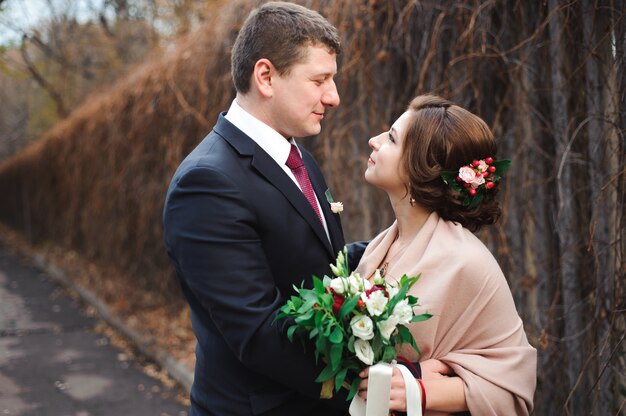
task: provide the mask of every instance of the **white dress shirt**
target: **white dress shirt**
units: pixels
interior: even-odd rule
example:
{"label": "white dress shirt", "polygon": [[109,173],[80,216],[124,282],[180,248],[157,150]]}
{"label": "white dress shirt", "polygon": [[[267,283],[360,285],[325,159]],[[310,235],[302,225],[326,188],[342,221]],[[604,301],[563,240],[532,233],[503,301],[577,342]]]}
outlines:
{"label": "white dress shirt", "polygon": [[[286,164],[291,149],[291,145],[296,143],[293,138],[287,139],[275,130],[263,122],[254,117],[240,106],[234,99],[225,117],[225,118],[258,144],[285,172],[298,187],[301,190],[299,183],[291,170]],[[330,240],[328,229],[317,195],[314,193],[315,197],[321,217],[322,223],[327,236]],[[301,156],[301,152],[297,149]]]}

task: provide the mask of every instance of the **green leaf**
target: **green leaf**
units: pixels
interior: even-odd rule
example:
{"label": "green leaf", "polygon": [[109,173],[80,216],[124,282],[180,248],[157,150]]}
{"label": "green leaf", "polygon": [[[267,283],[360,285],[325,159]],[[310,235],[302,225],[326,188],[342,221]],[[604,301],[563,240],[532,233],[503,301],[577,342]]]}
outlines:
{"label": "green leaf", "polygon": [[325,337],[330,337],[330,335],[335,325],[332,321],[327,321],[324,330],[323,328],[323,333]]}
{"label": "green leaf", "polygon": [[397,326],[398,332],[398,334],[403,342],[410,343],[413,338],[413,337],[409,330],[403,325],[399,325]]}
{"label": "green leaf", "polygon": [[355,295],[344,302],[339,312],[339,320],[341,320],[350,313],[352,312],[358,303],[359,299],[359,295]]}
{"label": "green leaf", "polygon": [[334,372],[330,365],[327,365],[315,380],[316,382],[321,383],[325,381],[330,379],[334,374]]}
{"label": "green leaf", "polygon": [[290,327],[289,328],[287,331],[287,336],[290,342],[293,342],[293,336],[298,327],[297,325],[294,325]]}
{"label": "green leaf", "polygon": [[440,175],[445,183],[449,185],[452,184],[456,183],[456,177],[458,176],[458,172],[449,171],[445,171],[440,174]]}
{"label": "green leaf", "polygon": [[493,161],[495,162],[491,165],[496,168],[496,173],[500,176],[501,176],[509,169],[511,162],[510,160],[504,159],[503,160]]}
{"label": "green leaf", "polygon": [[401,277],[399,284],[399,288],[398,292],[389,302],[386,310],[391,314],[397,303],[405,298],[409,290],[418,279],[420,276],[409,278],[406,274]]}
{"label": "green leaf", "polygon": [[415,351],[419,353],[420,351],[411,332],[403,325],[398,325],[398,334],[400,337],[402,341],[402,343],[408,343]]}
{"label": "green leaf", "polygon": [[358,387],[361,381],[361,378],[356,376],[351,385],[351,388],[346,400],[349,401],[351,401],[358,391]]}
{"label": "green leaf", "polygon": [[317,303],[317,299],[309,299],[298,308],[297,312],[302,314],[303,313],[307,312],[309,310]]}
{"label": "green leaf", "polygon": [[329,338],[330,342],[335,344],[340,343],[343,339],[343,333],[340,327],[339,326],[335,326]]}
{"label": "green leaf", "polygon": [[314,325],[317,328],[321,328],[323,323],[324,316],[325,316],[324,312],[320,310],[315,314]]}
{"label": "green leaf", "polygon": [[302,289],[300,293],[300,297],[298,300],[298,304],[300,304],[309,301],[314,301],[318,300],[318,295],[314,290],[306,289]]}
{"label": "green leaf", "polygon": [[318,336],[315,347],[316,347],[316,350],[322,352],[326,351],[327,343],[327,338],[323,336]]}
{"label": "green leaf", "polygon": [[309,319],[313,318],[314,312],[311,308],[310,310],[309,310],[305,313],[295,318],[295,322],[302,325],[303,324],[305,324]]}
{"label": "green leaf", "polygon": [[426,313],[422,313],[424,314],[416,315],[412,318],[410,322],[422,322],[427,320],[431,318],[432,316],[432,314]]}
{"label": "green leaf", "polygon": [[347,367],[342,369],[337,373],[337,374],[335,378],[335,391],[339,391],[344,381],[346,376],[349,369]]}
{"label": "green leaf", "polygon": [[330,348],[330,362],[331,366],[334,370],[338,369],[341,363],[342,353],[343,355],[344,344],[342,343],[338,343],[340,344],[333,344]]}
{"label": "green leaf", "polygon": [[298,309],[302,304],[303,303],[303,299],[295,296],[291,298],[291,303],[290,301],[291,306],[294,311]]}
{"label": "green leaf", "polygon": [[324,275],[323,279],[323,283],[325,287],[328,287],[330,284],[332,279],[329,277],[330,276]]}
{"label": "green leaf", "polygon": [[397,354],[395,348],[392,346],[388,346],[384,348],[383,354],[382,361],[386,362],[390,362],[394,359],[395,359]]}
{"label": "green leaf", "polygon": [[371,342],[371,346],[374,353],[375,360],[373,361],[378,361],[382,351],[382,349],[384,346],[383,339],[382,341],[382,336],[378,333],[377,333]]}
{"label": "green leaf", "polygon": [[314,329],[310,331],[309,335],[309,339],[311,339],[315,337],[318,333],[318,328],[314,328]]}
{"label": "green leaf", "polygon": [[353,354],[355,353],[354,344],[356,340],[356,337],[354,336],[350,336],[347,347],[349,352],[353,353]]}
{"label": "green leaf", "polygon": [[327,189],[325,192],[325,197],[326,195],[327,200],[329,203],[333,203],[334,201],[334,200],[330,191],[330,189]]}
{"label": "green leaf", "polygon": [[323,293],[325,294],[319,296],[320,304],[328,310],[331,310],[333,303],[334,303],[332,295],[329,293]]}
{"label": "green leaf", "polygon": [[471,209],[478,205],[483,199],[484,197],[484,193],[483,195],[484,190],[482,188],[477,191],[477,193],[472,198],[470,195],[471,201],[469,204],[468,208]]}
{"label": "green leaf", "polygon": [[326,290],[326,289],[323,283],[318,277],[314,276],[312,278],[314,286],[315,292],[318,294],[324,293]]}

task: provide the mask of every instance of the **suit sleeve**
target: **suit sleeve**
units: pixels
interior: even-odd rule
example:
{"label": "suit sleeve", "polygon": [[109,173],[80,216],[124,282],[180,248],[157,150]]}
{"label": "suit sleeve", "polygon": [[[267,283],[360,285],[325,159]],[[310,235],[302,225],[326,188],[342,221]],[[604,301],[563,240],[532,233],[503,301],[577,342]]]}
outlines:
{"label": "suit sleeve", "polygon": [[[196,167],[182,176],[171,192],[164,215],[166,230],[166,243],[177,264],[179,274],[208,313],[232,351],[245,366],[309,397],[319,399],[321,385],[314,381],[322,368],[315,365],[313,357],[305,355],[300,344],[289,342],[274,321],[277,312],[284,302],[275,284],[264,254],[253,211],[233,181],[213,169]],[[336,395],[329,404],[341,409],[346,408],[345,395]]]}
{"label": "suit sleeve", "polygon": [[355,270],[358,265],[369,242],[370,241],[358,241],[360,242],[355,242],[347,244],[348,252],[348,262],[349,270],[351,271]]}

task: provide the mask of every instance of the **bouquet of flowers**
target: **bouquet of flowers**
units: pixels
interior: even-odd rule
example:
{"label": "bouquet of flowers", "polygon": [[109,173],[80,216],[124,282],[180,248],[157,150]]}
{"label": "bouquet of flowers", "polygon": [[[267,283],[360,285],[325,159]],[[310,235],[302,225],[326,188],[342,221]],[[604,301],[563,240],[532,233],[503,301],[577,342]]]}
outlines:
{"label": "bouquet of flowers", "polygon": [[[309,339],[314,345],[316,360],[321,356],[326,365],[315,381],[323,383],[322,398],[329,398],[343,386],[350,390],[348,400],[352,399],[356,393],[361,379],[355,375],[366,366],[383,362],[390,363],[397,357],[396,347],[405,343],[410,344],[419,354],[419,350],[411,333],[405,325],[411,322],[420,322],[432,317],[427,313],[416,315],[413,308],[418,305],[418,298],[408,295],[409,290],[419,277],[409,277],[405,275],[395,285],[385,281],[377,270],[372,283],[349,271],[347,261],[347,247],[339,254],[335,265],[330,265],[335,278],[324,276],[322,280],[313,275],[313,289],[294,288],[298,294],[291,297],[281,309],[276,319],[289,318],[293,320],[287,331],[290,342],[296,333]],[[347,379],[350,370],[355,374],[350,384]]]}

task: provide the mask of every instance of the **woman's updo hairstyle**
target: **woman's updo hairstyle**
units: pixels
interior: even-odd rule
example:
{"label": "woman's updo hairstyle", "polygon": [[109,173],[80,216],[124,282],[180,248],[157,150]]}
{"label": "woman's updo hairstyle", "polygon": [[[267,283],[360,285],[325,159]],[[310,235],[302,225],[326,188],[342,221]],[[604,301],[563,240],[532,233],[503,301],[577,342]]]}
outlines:
{"label": "woman's updo hairstyle", "polygon": [[485,193],[484,199],[473,208],[469,208],[463,205],[459,195],[445,184],[440,176],[443,171],[458,171],[462,166],[469,165],[474,160],[480,160],[489,157],[495,158],[497,147],[491,131],[482,119],[466,110],[440,97],[432,95],[421,95],[413,99],[408,108],[411,114],[404,142],[403,160],[408,174],[408,192],[417,203],[429,210],[437,212],[441,218],[459,223],[473,232],[478,230],[484,225],[496,223],[502,213],[496,197],[499,182]]}

